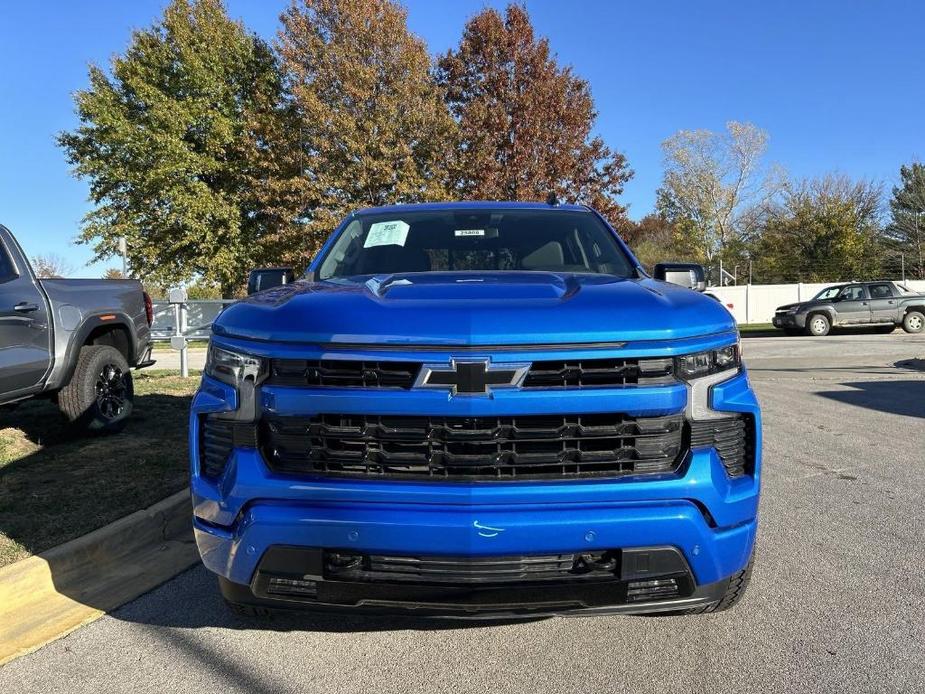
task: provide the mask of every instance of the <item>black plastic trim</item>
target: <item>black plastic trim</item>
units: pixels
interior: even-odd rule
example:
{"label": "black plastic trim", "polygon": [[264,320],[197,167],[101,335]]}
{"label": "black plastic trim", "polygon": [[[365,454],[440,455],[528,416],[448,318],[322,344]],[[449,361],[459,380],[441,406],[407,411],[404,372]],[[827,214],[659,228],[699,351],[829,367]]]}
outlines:
{"label": "black plastic trim", "polygon": [[[652,565],[653,571],[629,571],[629,579],[646,581],[661,578],[675,578],[682,594],[662,599],[633,602],[627,600],[628,581],[621,576],[602,580],[549,582],[538,587],[535,583],[483,586],[449,586],[385,584],[330,581],[324,579],[324,551],[317,548],[271,547],[264,556],[251,585],[238,584],[219,576],[220,591],[228,602],[252,608],[337,613],[351,613],[462,618],[532,617],[562,615],[645,614],[676,611],[712,605],[721,600],[728,586],[728,579],[696,587],[686,561],[676,548],[662,547],[627,549],[622,552],[657,553],[665,562]],[[272,577],[290,577],[315,582],[311,595],[286,597],[266,593]],[[655,570],[667,569],[669,573],[656,575]]]}
{"label": "black plastic trim", "polygon": [[128,347],[129,353],[126,359],[130,366],[134,366],[136,362],[138,346],[137,342],[138,336],[131,319],[124,313],[116,311],[109,311],[100,315],[115,315],[116,319],[104,321],[97,315],[87,317],[72,334],[69,340],[66,353],[67,364],[59,383],[62,388],[70,381],[76,368],[81,348],[94,330],[100,327],[114,327],[123,328],[129,333]]}

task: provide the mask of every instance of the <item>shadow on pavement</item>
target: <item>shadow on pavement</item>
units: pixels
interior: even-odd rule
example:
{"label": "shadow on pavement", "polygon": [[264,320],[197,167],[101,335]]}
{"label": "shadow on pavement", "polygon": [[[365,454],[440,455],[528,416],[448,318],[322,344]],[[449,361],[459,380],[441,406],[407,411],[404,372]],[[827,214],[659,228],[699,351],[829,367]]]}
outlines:
{"label": "shadow on pavement", "polygon": [[855,406],[887,413],[911,417],[925,418],[925,380],[884,380],[882,381],[872,381],[850,382],[841,384],[854,390],[845,390],[818,392],[818,396]]}
{"label": "shadow on pavement", "polygon": [[201,565],[197,565],[157,589],[110,613],[109,618],[138,625],[149,637],[195,661],[217,681],[222,681],[231,689],[268,694],[288,690],[291,682],[279,681],[280,674],[249,666],[214,645],[214,629],[223,629],[251,632],[247,640],[260,641],[262,632],[291,633],[294,640],[300,632],[360,634],[395,631],[433,631],[482,628],[539,620],[460,620],[386,616],[324,615],[297,612],[276,614],[271,619],[252,619],[235,615],[223,603],[215,577]]}

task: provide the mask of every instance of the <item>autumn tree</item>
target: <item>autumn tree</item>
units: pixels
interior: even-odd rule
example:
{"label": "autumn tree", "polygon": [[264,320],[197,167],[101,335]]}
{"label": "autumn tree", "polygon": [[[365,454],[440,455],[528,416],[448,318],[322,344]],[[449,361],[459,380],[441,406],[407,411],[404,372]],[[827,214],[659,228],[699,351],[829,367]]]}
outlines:
{"label": "autumn tree", "polygon": [[653,213],[645,216],[637,222],[628,220],[619,226],[617,230],[633,251],[644,267],[651,271],[656,263],[666,261],[702,262],[700,248],[690,242],[690,236],[681,226],[662,216]]}
{"label": "autumn tree", "polygon": [[723,134],[707,130],[681,130],[662,143],[665,170],[662,184],[657,194],[657,207],[659,214],[684,228],[691,243],[700,247],[703,260],[709,262],[743,246],[756,231],[763,212],[782,188],[784,177],[776,167],[764,165],[764,157],[767,146],[767,133],[752,124],[730,121]]}
{"label": "autumn tree", "polygon": [[885,242],[892,254],[904,256],[907,276],[925,280],[925,164],[914,163],[900,168],[901,185],[893,188],[889,204],[891,215],[890,222],[885,230]]}
{"label": "autumn tree", "polygon": [[459,48],[447,52],[438,61],[437,78],[459,128],[459,143],[454,163],[454,195],[468,199],[545,200],[551,191],[562,201],[592,204],[614,224],[620,224],[626,210],[617,200],[632,174],[623,155],[610,149],[599,136],[591,135],[597,114],[588,82],[575,75],[570,67],[561,67],[550,51],[548,39],[536,37],[525,7],[509,4],[503,16],[495,9],[485,9],[466,22]]}
{"label": "autumn tree", "polygon": [[128,239],[128,260],[132,275],[163,285],[177,284],[198,275],[219,283],[225,296],[230,296],[252,266],[262,261],[263,239],[279,232],[280,216],[267,215],[268,204],[258,194],[275,172],[261,170],[261,160],[254,153],[274,146],[273,141],[259,141],[256,132],[261,118],[274,118],[282,100],[282,86],[272,50],[262,41],[228,17],[220,0],[172,0],[157,25],[134,33],[128,51],[112,60],[110,73],[91,65],[88,87],[75,95],[79,127],[60,135],[58,140],[77,176],[89,180],[93,210],[83,219],[81,241],[93,245],[98,260],[115,255],[120,237]]}
{"label": "autumn tree", "polygon": [[31,260],[32,269],[36,276],[40,278],[63,278],[73,273],[73,266],[56,254],[46,254],[32,257]]}
{"label": "autumn tree", "polygon": [[392,0],[308,0],[294,3],[283,15],[278,49],[298,114],[300,147],[292,152],[301,160],[302,196],[306,226],[296,244],[288,244],[287,260],[303,266],[343,216],[356,207],[446,199],[447,195],[447,157],[452,147],[455,126],[431,76],[431,60],[423,42],[407,30],[406,11]]}
{"label": "autumn tree", "polygon": [[781,201],[769,211],[755,249],[754,275],[762,282],[821,282],[872,279],[880,275],[880,221],[881,191],[879,185],[866,181],[855,181],[843,176],[830,175],[819,178],[785,185]]}

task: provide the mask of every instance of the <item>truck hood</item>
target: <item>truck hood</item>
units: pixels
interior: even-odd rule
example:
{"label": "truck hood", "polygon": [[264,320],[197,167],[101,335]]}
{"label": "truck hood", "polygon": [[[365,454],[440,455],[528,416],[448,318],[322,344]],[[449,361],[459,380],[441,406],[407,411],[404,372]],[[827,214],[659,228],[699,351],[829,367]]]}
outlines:
{"label": "truck hood", "polygon": [[227,308],[213,325],[215,334],[254,340],[291,343],[422,345],[516,345],[638,341],[688,338],[736,329],[732,315],[718,302],[693,291],[652,279],[621,279],[606,275],[535,272],[470,273],[430,272],[401,274],[312,282],[304,280],[256,294]]}
{"label": "truck hood", "polygon": [[797,308],[801,311],[817,306],[830,305],[834,303],[829,300],[808,300],[806,301],[793,303],[780,306],[776,308],[776,312],[785,311],[790,309]]}

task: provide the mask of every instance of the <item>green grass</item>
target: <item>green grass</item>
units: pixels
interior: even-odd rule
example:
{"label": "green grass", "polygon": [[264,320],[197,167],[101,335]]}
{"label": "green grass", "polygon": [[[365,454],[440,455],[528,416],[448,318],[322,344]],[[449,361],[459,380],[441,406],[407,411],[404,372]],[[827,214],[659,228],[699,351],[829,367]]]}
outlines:
{"label": "green grass", "polygon": [[12,410],[3,410],[0,426],[0,567],[80,536],[160,500],[187,485],[187,419],[191,397],[198,384],[198,376],[182,379],[174,371],[146,370],[135,374],[135,401],[133,414],[123,433],[106,437],[88,437],[72,431],[53,403],[46,401],[29,401]]}
{"label": "green grass", "polygon": [[738,326],[740,333],[744,334],[751,333],[761,333],[770,332],[783,334],[783,331],[776,328],[770,323],[763,323],[759,324],[740,324]]}

